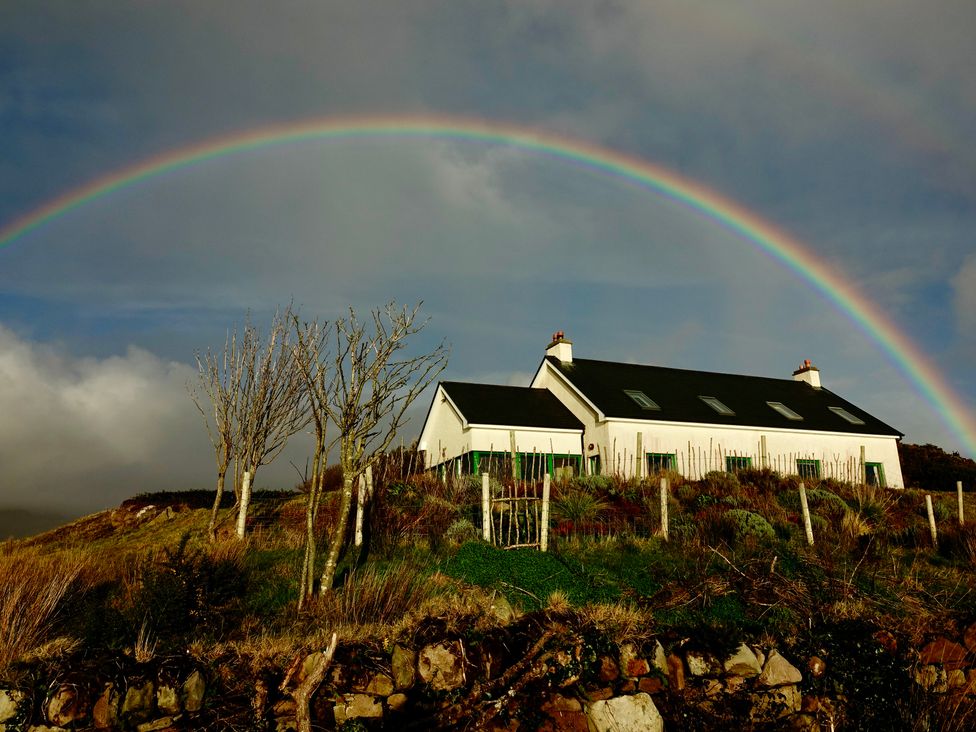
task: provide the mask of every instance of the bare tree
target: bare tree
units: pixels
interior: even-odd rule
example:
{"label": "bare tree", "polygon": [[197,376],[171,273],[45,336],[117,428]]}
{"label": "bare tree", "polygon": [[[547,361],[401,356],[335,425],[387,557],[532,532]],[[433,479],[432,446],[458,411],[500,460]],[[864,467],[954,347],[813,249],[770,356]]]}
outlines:
{"label": "bare tree", "polygon": [[254,328],[248,325],[244,353],[238,412],[240,442],[239,461],[243,471],[236,528],[237,536],[243,540],[246,530],[246,521],[251,499],[253,481],[258,468],[273,461],[284,447],[290,437],[305,428],[309,420],[308,402],[291,337],[291,325],[294,317],[290,307],[283,312],[276,312],[267,338],[262,341]]}
{"label": "bare tree", "polygon": [[198,390],[188,384],[188,390],[191,398],[204,419],[207,431],[214,449],[217,468],[216,494],[208,527],[208,533],[211,540],[215,539],[217,517],[224,490],[227,471],[236,454],[238,446],[238,427],[237,416],[239,405],[241,378],[246,345],[239,344],[236,330],[227,335],[223,351],[218,353],[209,350],[201,356],[198,352],[196,358],[198,369]]}
{"label": "bare tree", "polygon": [[315,442],[312,464],[312,472],[306,495],[305,549],[302,566],[299,590],[298,607],[300,611],[313,593],[316,550],[315,525],[324,485],[324,480],[328,454],[334,443],[327,443],[327,430],[329,417],[328,406],[331,390],[331,365],[329,361],[328,346],[331,330],[327,323],[319,324],[317,320],[301,325],[296,317],[295,322],[296,340],[296,365],[302,378],[308,401]]}
{"label": "bare tree", "polygon": [[417,322],[421,302],[411,309],[391,304],[372,310],[370,321],[360,322],[351,307],[348,318],[338,319],[334,325],[335,349],[331,379],[328,383],[328,397],[323,406],[328,418],[336,427],[343,481],[338,521],[329,540],[324,569],[321,576],[320,593],[325,594],[332,588],[341,551],[345,541],[353,498],[353,487],[364,472],[388,447],[405,421],[405,413],[412,403],[446,366],[449,350],[443,342],[427,353],[412,357],[402,353],[411,337],[422,331],[427,322]]}

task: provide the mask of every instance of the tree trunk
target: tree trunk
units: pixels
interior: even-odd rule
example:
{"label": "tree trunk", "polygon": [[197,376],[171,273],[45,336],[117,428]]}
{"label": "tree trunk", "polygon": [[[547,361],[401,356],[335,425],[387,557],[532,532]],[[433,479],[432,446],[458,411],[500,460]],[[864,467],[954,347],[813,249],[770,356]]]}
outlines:
{"label": "tree trunk", "polygon": [[316,548],[315,523],[324,483],[324,469],[325,461],[323,440],[320,439],[313,462],[313,473],[306,504],[306,520],[305,551],[303,561],[301,579],[299,590],[298,609],[302,610],[307,599],[311,598],[314,590],[314,579]]}
{"label": "tree trunk", "polygon": [[243,479],[241,487],[240,500],[236,529],[237,537],[242,540],[245,538],[246,528],[246,520],[252,493],[251,489],[252,471],[246,469],[243,474]]}
{"label": "tree trunk", "polygon": [[215,501],[213,505],[210,520],[208,526],[208,537],[212,543],[216,540],[216,524],[223,493],[226,474],[226,469],[218,472]]}
{"label": "tree trunk", "polygon": [[353,475],[351,470],[346,470],[344,464],[343,485],[339,515],[334,531],[330,539],[326,560],[320,583],[320,595],[324,596],[331,591],[341,550],[345,541],[345,536],[351,511],[353,492],[353,483],[359,477]]}

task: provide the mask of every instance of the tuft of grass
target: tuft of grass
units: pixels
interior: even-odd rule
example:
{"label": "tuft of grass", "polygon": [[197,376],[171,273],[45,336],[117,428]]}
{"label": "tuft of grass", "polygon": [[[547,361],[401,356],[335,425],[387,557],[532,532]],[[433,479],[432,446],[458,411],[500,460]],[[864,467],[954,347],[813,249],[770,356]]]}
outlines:
{"label": "tuft of grass", "polygon": [[65,600],[77,588],[77,582],[85,566],[81,560],[65,561],[63,557],[11,554],[0,558],[0,672],[6,671],[10,665],[36,650],[49,640],[54,630],[54,623]]}
{"label": "tuft of grass", "polygon": [[383,567],[370,565],[350,571],[341,587],[321,599],[315,607],[325,626],[385,624],[392,624],[401,618],[410,610],[436,594],[438,590],[434,584],[427,581],[426,571],[405,562],[396,562]]}

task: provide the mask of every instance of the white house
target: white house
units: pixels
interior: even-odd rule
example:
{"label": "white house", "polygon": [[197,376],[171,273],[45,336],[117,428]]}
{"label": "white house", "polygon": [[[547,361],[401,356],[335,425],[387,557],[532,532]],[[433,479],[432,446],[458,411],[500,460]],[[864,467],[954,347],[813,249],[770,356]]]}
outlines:
{"label": "white house", "polygon": [[904,487],[896,444],[903,434],[822,386],[818,369],[806,361],[788,380],[573,358],[572,343],[556,332],[529,388],[508,387],[447,382],[439,384],[419,441],[429,467],[445,466],[460,472],[508,471],[527,476],[547,470],[554,473],[613,473],[639,477],[670,469],[695,480],[710,471],[765,467],[811,479],[830,477],[893,487]]}

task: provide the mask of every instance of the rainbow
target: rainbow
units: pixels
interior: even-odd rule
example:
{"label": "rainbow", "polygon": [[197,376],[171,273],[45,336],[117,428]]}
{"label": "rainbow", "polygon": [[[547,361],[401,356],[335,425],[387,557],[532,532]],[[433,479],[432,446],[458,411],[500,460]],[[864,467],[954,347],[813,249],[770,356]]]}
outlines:
{"label": "rainbow", "polygon": [[943,376],[920,350],[866,297],[789,234],[724,196],[657,164],[576,139],[515,125],[463,118],[424,116],[334,117],[272,126],[223,136],[161,154],[75,188],[0,228],[0,249],[7,247],[49,222],[102,197],[145,180],[214,159],[266,147],[310,141],[332,141],[361,138],[421,138],[503,145],[548,157],[632,184],[675,202],[731,232],[795,274],[845,314],[890,357],[895,366],[934,408],[947,427],[958,436],[971,454],[976,454],[976,422],[963,408],[965,401],[954,392]]}

